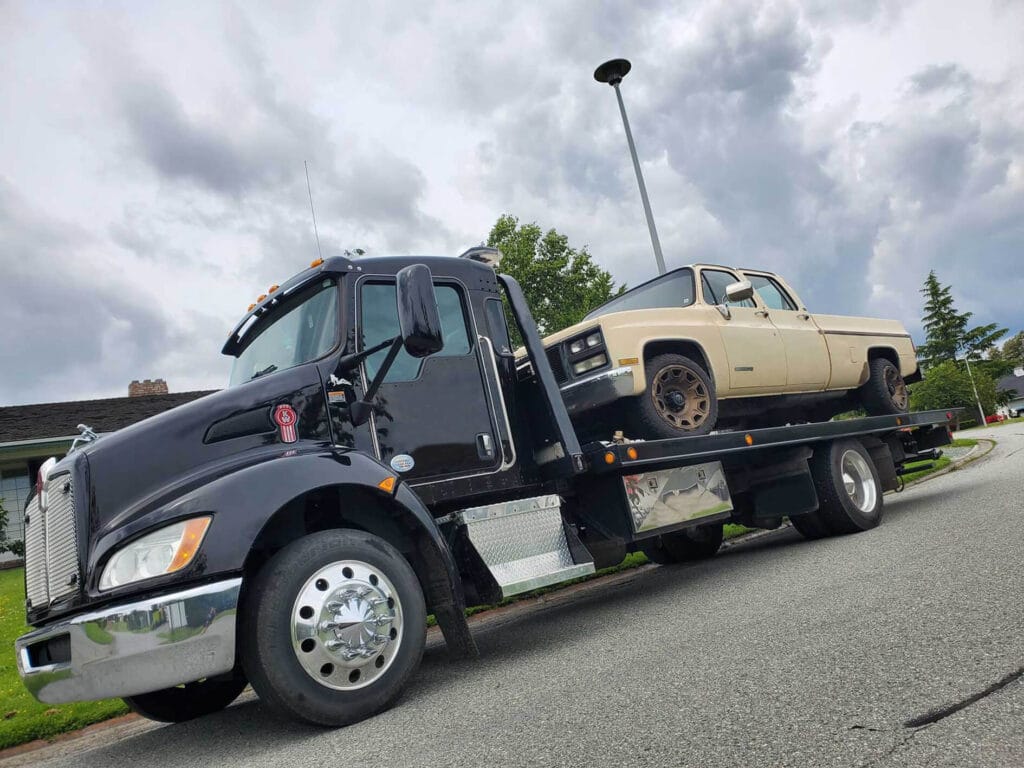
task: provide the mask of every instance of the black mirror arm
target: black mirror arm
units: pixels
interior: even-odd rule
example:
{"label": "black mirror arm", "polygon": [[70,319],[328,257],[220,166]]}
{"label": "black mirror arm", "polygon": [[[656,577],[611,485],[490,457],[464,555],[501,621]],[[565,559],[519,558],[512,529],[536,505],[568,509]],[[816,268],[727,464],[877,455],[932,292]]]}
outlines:
{"label": "black mirror arm", "polygon": [[385,348],[394,343],[394,338],[357,352],[342,356],[339,361],[338,366],[338,370],[348,370],[358,364],[367,357]]}
{"label": "black mirror arm", "polygon": [[403,344],[403,338],[397,335],[394,339],[377,347],[374,351],[377,351],[390,343],[390,348],[386,356],[376,374],[364,394],[363,400],[369,402],[373,400],[379,387],[387,374]]}

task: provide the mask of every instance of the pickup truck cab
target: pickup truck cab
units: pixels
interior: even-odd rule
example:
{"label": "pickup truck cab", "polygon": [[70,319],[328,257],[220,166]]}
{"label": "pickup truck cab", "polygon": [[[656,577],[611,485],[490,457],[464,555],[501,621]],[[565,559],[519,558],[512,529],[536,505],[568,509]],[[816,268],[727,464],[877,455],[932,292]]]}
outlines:
{"label": "pickup truck cab", "polygon": [[909,408],[907,384],[920,378],[912,338],[898,321],[813,313],[781,276],[766,271],[698,264],[674,270],[630,290],[592,311],[582,322],[544,338],[545,348],[571,416],[600,430],[623,429],[640,438],[663,438],[706,433],[718,426],[762,426],[800,421],[820,421],[851,408],[864,407],[870,415],[901,413]]}

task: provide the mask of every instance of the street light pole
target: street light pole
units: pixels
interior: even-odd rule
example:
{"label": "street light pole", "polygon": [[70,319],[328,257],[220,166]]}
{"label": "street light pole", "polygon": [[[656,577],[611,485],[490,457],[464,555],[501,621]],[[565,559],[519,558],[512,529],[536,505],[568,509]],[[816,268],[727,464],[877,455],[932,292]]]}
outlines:
{"label": "street light pole", "polygon": [[972,387],[982,424],[982,426],[986,428],[989,426],[985,418],[984,411],[980,402],[980,398],[977,391],[975,381],[971,369],[969,361],[969,353],[965,351],[965,362],[968,374],[971,381]]}
{"label": "street light pole", "polygon": [[659,274],[663,274],[667,271],[649,200],[623,100],[619,86],[623,78],[631,70],[631,63],[625,59],[614,59],[604,63],[597,68],[594,73],[595,80],[611,85],[615,91],[637,180]]}

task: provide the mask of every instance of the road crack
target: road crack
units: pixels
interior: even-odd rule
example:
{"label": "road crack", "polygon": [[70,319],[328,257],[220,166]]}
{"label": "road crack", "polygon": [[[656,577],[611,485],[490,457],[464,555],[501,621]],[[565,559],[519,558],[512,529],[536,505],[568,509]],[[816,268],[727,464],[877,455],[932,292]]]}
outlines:
{"label": "road crack", "polygon": [[960,711],[982,699],[994,694],[1024,676],[1024,666],[1022,666],[981,691],[954,702],[929,711],[922,715],[908,719],[903,725],[907,728],[917,728],[933,724]]}

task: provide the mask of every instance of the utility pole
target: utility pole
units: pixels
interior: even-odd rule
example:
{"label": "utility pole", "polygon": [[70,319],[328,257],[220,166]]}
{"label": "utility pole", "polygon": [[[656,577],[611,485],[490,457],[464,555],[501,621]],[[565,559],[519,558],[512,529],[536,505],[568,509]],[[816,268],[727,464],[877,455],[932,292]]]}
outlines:
{"label": "utility pole", "polygon": [[985,418],[984,411],[980,402],[980,398],[977,391],[975,382],[969,361],[969,352],[965,350],[965,355],[964,359],[969,377],[970,378],[975,399],[981,421],[983,427],[987,428],[989,426]]}
{"label": "utility pole", "polygon": [[604,63],[597,68],[594,73],[595,80],[611,85],[615,91],[639,188],[659,274],[665,274],[666,268],[648,196],[636,150],[619,85],[631,68],[631,63],[625,59],[614,59]]}

